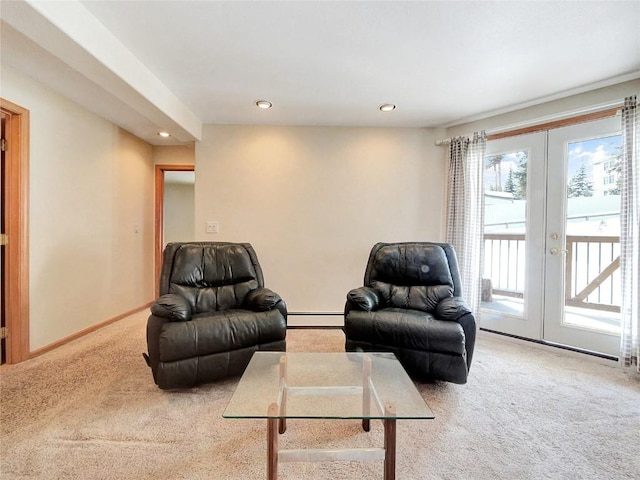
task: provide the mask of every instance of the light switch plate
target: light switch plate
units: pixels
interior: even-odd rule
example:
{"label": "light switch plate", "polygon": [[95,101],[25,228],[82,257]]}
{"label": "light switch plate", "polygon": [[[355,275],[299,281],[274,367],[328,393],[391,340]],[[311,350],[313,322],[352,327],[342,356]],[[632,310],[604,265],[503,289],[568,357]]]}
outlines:
{"label": "light switch plate", "polygon": [[215,234],[219,233],[219,229],[218,222],[216,221],[207,221],[206,224],[206,233]]}

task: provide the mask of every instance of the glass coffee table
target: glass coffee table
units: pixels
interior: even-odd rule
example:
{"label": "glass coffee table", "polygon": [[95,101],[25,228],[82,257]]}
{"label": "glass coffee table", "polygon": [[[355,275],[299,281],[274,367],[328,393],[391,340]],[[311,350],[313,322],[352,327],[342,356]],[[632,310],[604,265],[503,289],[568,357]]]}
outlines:
{"label": "glass coffee table", "polygon": [[[405,419],[422,420],[435,417],[393,353],[307,353],[255,352],[247,367],[223,415],[224,418],[258,418],[267,420],[267,480],[277,480],[278,462],[287,462],[384,460],[384,480],[395,480],[396,445],[396,421]],[[278,450],[278,434],[285,433],[287,419],[357,419],[362,421],[363,430],[370,431],[370,420],[380,419],[384,426],[384,447],[377,448]]]}

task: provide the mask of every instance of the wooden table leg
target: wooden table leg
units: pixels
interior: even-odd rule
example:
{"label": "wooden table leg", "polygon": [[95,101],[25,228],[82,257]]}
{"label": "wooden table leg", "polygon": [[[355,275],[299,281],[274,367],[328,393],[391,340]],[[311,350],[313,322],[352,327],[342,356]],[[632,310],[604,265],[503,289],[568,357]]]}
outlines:
{"label": "wooden table leg", "polygon": [[280,359],[280,364],[279,373],[280,379],[281,399],[280,404],[279,413],[281,417],[279,420],[279,433],[281,434],[285,433],[286,429],[286,419],[284,416],[286,411],[287,399],[287,358],[284,354]]}
{"label": "wooden table leg", "polygon": [[[371,408],[371,395],[370,384],[372,365],[372,361],[371,356],[365,355],[363,358],[363,416],[369,416]],[[370,419],[365,417],[362,421],[362,426],[364,431],[369,432],[370,430]]]}
{"label": "wooden table leg", "polygon": [[395,480],[396,460],[396,427],[395,408],[388,404],[385,408],[385,416],[389,417],[384,420],[384,447],[385,451],[384,472],[384,480]]}
{"label": "wooden table leg", "polygon": [[277,480],[278,454],[278,420],[277,416],[279,411],[278,404],[274,402],[269,406],[267,422],[267,480]]}

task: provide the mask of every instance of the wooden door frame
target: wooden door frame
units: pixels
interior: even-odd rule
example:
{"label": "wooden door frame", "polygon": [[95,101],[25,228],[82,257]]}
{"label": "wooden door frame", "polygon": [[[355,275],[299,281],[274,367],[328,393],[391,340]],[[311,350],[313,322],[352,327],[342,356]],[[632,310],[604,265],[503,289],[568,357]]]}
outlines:
{"label": "wooden door frame", "polygon": [[155,293],[159,294],[159,282],[162,264],[163,244],[164,212],[164,173],[167,171],[194,171],[196,166],[187,164],[181,165],[156,164],[155,167],[155,216],[154,239],[154,255],[155,277]]}
{"label": "wooden door frame", "polygon": [[5,232],[8,236],[8,243],[5,248],[5,308],[8,336],[6,340],[6,360],[8,364],[18,363],[29,358],[30,354],[29,321],[29,283],[28,196],[29,158],[29,111],[0,97],[0,108],[6,116],[5,131],[7,146],[5,153],[5,185],[7,195],[3,207],[8,213],[5,217]]}

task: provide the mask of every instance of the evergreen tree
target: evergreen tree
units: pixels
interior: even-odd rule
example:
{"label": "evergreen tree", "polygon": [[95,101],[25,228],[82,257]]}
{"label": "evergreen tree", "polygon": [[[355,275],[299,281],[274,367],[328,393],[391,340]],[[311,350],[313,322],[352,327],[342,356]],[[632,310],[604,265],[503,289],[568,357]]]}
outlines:
{"label": "evergreen tree", "polygon": [[515,186],[514,197],[516,199],[526,199],[527,181],[527,163],[528,157],[526,152],[520,152],[518,155],[518,166],[517,170],[513,172],[513,177]]}
{"label": "evergreen tree", "polygon": [[622,167],[622,156],[621,147],[617,145],[616,149],[619,153],[612,157],[612,166],[606,170],[608,174],[614,174],[616,177],[616,182],[615,187],[608,191],[610,195],[621,195],[621,183],[622,177],[621,173]]}
{"label": "evergreen tree", "polygon": [[501,169],[500,169],[502,161],[504,157],[503,153],[495,156],[485,157],[485,169],[493,169],[494,173],[495,183],[491,186],[490,191],[502,191],[501,178]]}
{"label": "evergreen tree", "polygon": [[505,182],[504,191],[512,194],[515,199],[516,190],[516,186],[514,182],[514,175],[512,167],[511,169],[510,167],[509,172],[507,178]]}
{"label": "evergreen tree", "polygon": [[567,191],[568,198],[587,197],[593,196],[593,183],[589,181],[584,163],[583,163],[578,171],[570,181],[568,184],[568,193]]}

